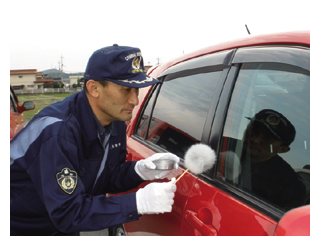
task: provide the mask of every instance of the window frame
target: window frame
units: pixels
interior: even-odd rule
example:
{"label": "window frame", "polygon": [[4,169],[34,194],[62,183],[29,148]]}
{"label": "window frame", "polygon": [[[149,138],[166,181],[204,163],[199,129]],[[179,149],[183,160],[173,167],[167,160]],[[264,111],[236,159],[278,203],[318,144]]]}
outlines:
{"label": "window frame", "polygon": [[[184,72],[188,73],[192,70],[198,70],[200,74],[204,67],[221,67],[221,72],[220,77],[217,83],[216,91],[213,96],[208,110],[207,117],[205,121],[201,138],[201,143],[209,144],[208,142],[212,123],[216,108],[218,104],[225,80],[227,77],[230,68],[230,64],[236,50],[237,49],[231,49],[204,55],[199,57],[195,57],[189,60],[176,64],[180,67],[173,66],[164,71],[157,79],[164,83],[167,76],[174,77],[178,74],[184,74]],[[147,134],[143,137],[139,136],[137,132],[139,128],[140,122],[147,106],[154,93],[156,93],[155,101],[152,102],[152,106],[150,111],[151,116],[153,115],[154,108],[160,91],[162,83],[159,85],[154,85],[149,92],[143,105],[141,108],[139,115],[136,122],[137,122],[133,131],[132,138],[156,152],[167,152],[166,150],[155,144],[154,144],[147,140],[151,119],[152,117],[149,117],[146,130]],[[207,64],[203,62],[202,66],[199,66],[199,60],[196,61],[196,66],[189,66],[184,64],[184,62],[192,63],[193,59],[198,59],[204,58],[206,59]],[[207,59],[206,58],[212,56],[223,54],[224,53],[219,61],[215,63]],[[184,161],[182,157],[180,160],[180,165],[184,168]],[[198,74],[197,72],[192,74]]]}
{"label": "window frame", "polygon": [[[142,107],[141,108],[139,115],[136,122],[138,122],[137,123],[134,128],[133,132],[132,137],[136,137],[136,138],[141,140],[141,142],[143,142],[147,140],[149,128],[150,127],[151,119],[152,117],[148,117],[147,121],[146,135],[143,137],[137,134],[140,124],[139,124],[143,116],[143,114],[151,99],[154,93],[156,93],[155,99],[152,103],[150,114],[152,116],[152,115],[156,101],[157,98],[161,87],[162,83],[161,84],[157,84],[153,85],[149,93],[148,94],[146,99]],[[163,82],[164,77],[157,79],[162,82]]]}
{"label": "window frame", "polygon": [[[225,81],[223,90],[221,94],[220,99],[215,111],[216,113],[212,122],[210,135],[208,138],[209,145],[216,151],[218,159],[214,168],[205,173],[201,174],[199,177],[203,180],[218,188],[242,202],[273,219],[279,221],[285,212],[247,192],[232,185],[221,178],[217,177],[218,165],[220,158],[219,154],[220,152],[220,144],[223,138],[223,131],[229,107],[235,86],[242,64],[248,62],[264,62],[266,61],[263,56],[264,52],[258,55],[257,49],[266,49],[271,48],[280,51],[287,48],[294,49],[302,49],[310,52],[310,48],[303,46],[279,45],[268,45],[264,46],[256,46],[240,48],[236,50],[228,75]],[[273,51],[273,56],[278,56],[278,62],[297,66],[297,64],[293,64],[287,60],[285,63],[282,58],[282,54],[277,54]],[[310,72],[310,65],[309,70]]]}

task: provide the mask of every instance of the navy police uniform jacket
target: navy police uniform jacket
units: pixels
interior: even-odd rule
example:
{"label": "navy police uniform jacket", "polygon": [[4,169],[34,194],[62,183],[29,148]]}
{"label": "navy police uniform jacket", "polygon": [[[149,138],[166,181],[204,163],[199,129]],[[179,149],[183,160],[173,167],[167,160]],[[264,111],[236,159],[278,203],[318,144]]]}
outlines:
{"label": "navy police uniform jacket", "polygon": [[127,222],[137,220],[139,216],[136,207],[136,193],[131,193],[118,196],[105,197],[105,193],[114,193],[126,191],[136,187],[143,181],[134,170],[135,162],[125,162],[126,154],[126,122],[112,122],[112,130],[109,140],[109,150],[105,165],[100,177],[96,180],[105,151],[100,141],[94,116],[84,90],[68,97],[62,101],[49,106],[40,111],[10,142],[10,213],[11,235],[60,235],[86,231],[100,230]]}

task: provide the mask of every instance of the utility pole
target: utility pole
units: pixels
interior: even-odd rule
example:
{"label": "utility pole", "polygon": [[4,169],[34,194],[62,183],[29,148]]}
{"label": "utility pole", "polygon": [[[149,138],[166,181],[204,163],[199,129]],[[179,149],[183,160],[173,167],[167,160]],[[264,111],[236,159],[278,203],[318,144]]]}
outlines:
{"label": "utility pole", "polygon": [[[61,81],[63,84],[63,65],[64,67],[63,62],[63,58],[61,54],[60,61],[62,62],[58,62],[59,66],[59,69]],[[60,65],[61,63],[61,67]]]}

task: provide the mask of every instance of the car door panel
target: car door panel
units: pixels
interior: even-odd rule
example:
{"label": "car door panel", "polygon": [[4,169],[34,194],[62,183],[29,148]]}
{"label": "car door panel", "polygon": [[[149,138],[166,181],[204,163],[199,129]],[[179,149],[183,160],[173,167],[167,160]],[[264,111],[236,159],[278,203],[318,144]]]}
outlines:
{"label": "car door panel", "polygon": [[[184,216],[183,209],[187,201],[187,199],[196,179],[195,179],[191,173],[186,173],[183,178],[177,182],[177,190],[175,193],[174,202],[171,213],[167,213],[152,215],[144,215],[140,217],[138,221],[136,221],[124,224],[125,230],[128,236],[133,235],[139,235],[168,236],[181,235],[181,230],[183,218]],[[168,179],[162,179],[154,182],[168,182]],[[143,187],[150,182],[145,182],[147,183],[142,184],[139,188]]]}
{"label": "car door panel", "polygon": [[[187,198],[195,180],[191,174],[186,174],[183,179],[177,182],[177,190],[175,194],[174,203],[171,213],[167,213],[154,215],[144,215],[139,218],[139,221],[131,222],[123,225],[128,236],[129,235],[181,235],[181,223],[183,216],[182,209],[186,202]],[[128,156],[131,156],[126,160],[138,160],[147,158],[156,153],[152,150],[135,139],[129,137],[127,144]],[[169,175],[168,179],[159,180],[153,182],[168,182],[171,178]],[[141,188],[151,182],[145,182],[138,187]],[[180,168],[180,174],[184,170]]]}
{"label": "car door panel", "polygon": [[[265,215],[259,212],[212,185],[200,179],[197,179],[193,187],[187,202],[184,213],[184,217],[182,231],[182,235],[201,235],[206,236],[215,234],[221,236],[234,236],[245,235],[249,236],[266,235],[273,235],[277,224],[278,223]],[[201,231],[199,231],[199,223],[203,227]],[[198,221],[194,218],[190,219],[191,216],[197,217]]]}
{"label": "car door panel", "polygon": [[[231,146],[228,140],[223,138],[227,137],[230,130],[234,130],[229,127],[231,120],[236,127],[242,122],[249,110],[254,113],[258,113],[263,102],[267,105],[272,105],[276,110],[282,102],[284,108],[289,105],[283,112],[288,115],[296,109],[302,108],[305,115],[302,119],[292,117],[298,133],[296,140],[301,142],[308,143],[308,131],[301,127],[303,125],[300,121],[308,122],[309,117],[308,98],[308,49],[277,48],[244,50],[239,57],[236,53],[234,62],[246,61],[246,55],[251,54],[251,59],[248,63],[251,67],[248,73],[244,75],[237,72],[240,68],[244,70],[249,68],[240,63],[233,64],[225,84],[217,110],[219,117],[216,116],[213,122],[210,140],[210,145],[217,151],[218,159],[216,167],[211,174],[206,173],[206,177],[213,177],[208,182],[198,179],[188,200],[185,211],[192,211],[200,217],[199,211],[204,209],[211,212],[206,212],[212,220],[204,222],[217,230],[217,235],[274,235],[279,220],[284,213],[285,207],[274,206],[269,200],[262,198],[251,192],[251,198],[241,187],[236,179],[230,179],[227,184],[227,172],[221,172],[221,168],[227,171],[222,165],[224,146]],[[279,86],[264,80],[264,88],[261,84],[262,78],[256,78],[256,80],[248,80],[250,76],[261,71],[278,82]],[[184,221],[182,230],[184,235],[195,235],[202,234],[195,227]],[[278,63],[274,64],[270,62],[263,63],[266,53],[275,56]],[[292,156],[302,150],[292,144]],[[286,56],[289,52],[291,56],[290,59],[282,61],[282,56]],[[238,87],[233,88],[234,83],[243,83],[242,88]],[[296,106],[292,107],[295,103],[294,98],[302,99]],[[249,93],[245,96],[245,91],[253,91],[257,90],[258,94]],[[233,177],[238,177],[239,174],[235,174],[236,170],[233,165]],[[269,100],[271,92],[278,97]],[[225,131],[222,139],[223,124],[228,131]],[[308,163],[308,155],[303,155],[307,159],[303,163]],[[295,92],[300,92],[301,96],[295,96]],[[253,62],[259,63],[256,69]],[[257,57],[257,50],[262,53]],[[251,81],[245,85],[243,81]],[[226,120],[227,112],[230,120]],[[237,116],[238,121],[231,118]],[[300,64],[300,58],[305,63]],[[290,81],[293,87],[288,87]],[[292,158],[287,160],[293,163]],[[238,103],[232,104],[232,100]],[[237,105],[239,111],[235,111]],[[228,189],[228,183],[232,188]],[[287,76],[291,79],[286,81]],[[234,96],[231,101],[230,95]],[[254,88],[253,82],[257,84]],[[273,52],[268,53],[269,49]]]}

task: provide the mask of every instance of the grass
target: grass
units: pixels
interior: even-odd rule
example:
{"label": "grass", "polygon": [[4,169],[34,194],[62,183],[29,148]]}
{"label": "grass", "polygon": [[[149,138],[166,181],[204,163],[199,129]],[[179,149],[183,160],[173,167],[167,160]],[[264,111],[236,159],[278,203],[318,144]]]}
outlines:
{"label": "grass", "polygon": [[[69,96],[73,93],[58,93],[56,94],[40,94],[32,95],[34,94],[22,95],[17,95],[19,101],[20,100],[28,100],[32,101],[35,99],[44,99],[37,101],[39,100],[34,101],[35,105],[35,109],[28,111],[23,112],[24,116],[25,116],[26,120],[29,120],[37,113],[42,109],[47,106],[53,103],[54,102],[50,99],[51,98],[60,98],[55,100],[54,101],[55,102],[60,101],[61,101],[68,96]],[[23,104],[23,101],[22,101],[18,103],[21,105]]]}

